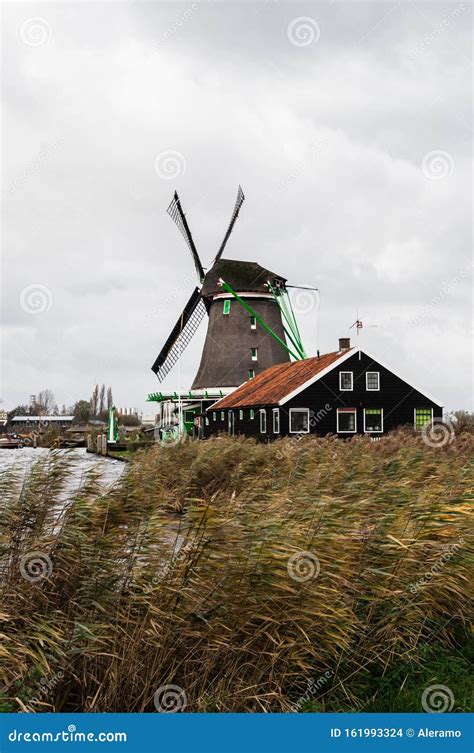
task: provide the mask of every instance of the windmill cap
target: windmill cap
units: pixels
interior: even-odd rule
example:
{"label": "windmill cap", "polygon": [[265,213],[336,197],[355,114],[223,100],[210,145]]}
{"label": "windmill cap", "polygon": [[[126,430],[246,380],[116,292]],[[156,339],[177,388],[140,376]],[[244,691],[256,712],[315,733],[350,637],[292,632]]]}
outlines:
{"label": "windmill cap", "polygon": [[211,297],[218,293],[223,291],[220,283],[222,278],[237,292],[260,292],[268,294],[268,280],[273,284],[277,280],[280,284],[286,282],[286,278],[271,271],[254,262],[241,261],[237,260],[220,259],[213,266],[205,276],[201,294],[204,297]]}

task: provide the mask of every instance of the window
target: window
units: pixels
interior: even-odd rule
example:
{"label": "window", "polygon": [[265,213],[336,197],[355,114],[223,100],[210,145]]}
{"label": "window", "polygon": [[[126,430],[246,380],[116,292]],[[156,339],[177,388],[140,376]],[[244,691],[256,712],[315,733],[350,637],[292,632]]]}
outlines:
{"label": "window", "polygon": [[338,408],[337,411],[337,433],[355,433],[357,426],[356,413],[356,409],[350,408]]}
{"label": "window", "polygon": [[380,376],[379,372],[366,372],[366,389],[369,391],[380,391]]}
{"label": "window", "polygon": [[229,315],[230,313],[231,302],[229,299],[225,299],[223,303],[223,315]]}
{"label": "window", "polygon": [[252,409],[250,409],[250,419],[253,420],[255,416],[255,411]]}
{"label": "window", "polygon": [[289,416],[290,418],[290,433],[309,433],[309,409],[303,408],[290,408]]}
{"label": "window", "polygon": [[369,409],[364,409],[364,432],[383,432],[383,409],[373,408]]}
{"label": "window", "polygon": [[216,412],[213,412],[212,415],[213,421],[216,421]]}
{"label": "window", "polygon": [[244,416],[244,414],[243,410],[239,410],[239,420],[243,420]]}
{"label": "window", "polygon": [[416,408],[414,414],[414,422],[415,430],[421,431],[424,426],[432,422],[432,408]]}
{"label": "window", "polygon": [[255,330],[257,325],[256,317],[254,316],[250,316],[250,328],[253,330]]}
{"label": "window", "polygon": [[266,433],[266,410],[261,408],[260,413],[260,433]]}
{"label": "window", "polygon": [[353,372],[340,372],[339,377],[339,389],[342,391],[353,391]]}
{"label": "window", "polygon": [[251,358],[253,361],[257,361],[257,353],[258,349],[256,348],[252,348],[251,351]]}
{"label": "window", "polygon": [[255,370],[251,369],[248,372],[248,377],[249,379],[253,379],[255,376]]}
{"label": "window", "polygon": [[224,421],[225,416],[224,411],[221,411],[220,415],[221,421]]}
{"label": "window", "polygon": [[278,434],[280,431],[280,412],[278,408],[272,410],[273,416],[273,433]]}
{"label": "window", "polygon": [[209,418],[207,417],[205,417],[205,425],[208,426],[209,426]]}

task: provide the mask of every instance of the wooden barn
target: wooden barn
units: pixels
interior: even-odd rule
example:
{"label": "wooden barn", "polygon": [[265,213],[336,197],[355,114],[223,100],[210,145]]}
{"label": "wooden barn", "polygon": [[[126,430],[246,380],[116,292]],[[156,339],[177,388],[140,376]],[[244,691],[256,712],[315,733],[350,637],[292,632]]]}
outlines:
{"label": "wooden barn", "polygon": [[333,434],[346,438],[356,434],[369,434],[375,437],[402,425],[410,425],[418,430],[434,419],[442,417],[442,405],[436,400],[407,382],[390,368],[360,348],[350,347],[349,338],[339,339],[339,350],[316,357],[273,365],[208,408],[203,418],[202,435],[208,437],[219,433],[240,434],[257,437],[265,441],[281,436],[313,433],[319,435]]}

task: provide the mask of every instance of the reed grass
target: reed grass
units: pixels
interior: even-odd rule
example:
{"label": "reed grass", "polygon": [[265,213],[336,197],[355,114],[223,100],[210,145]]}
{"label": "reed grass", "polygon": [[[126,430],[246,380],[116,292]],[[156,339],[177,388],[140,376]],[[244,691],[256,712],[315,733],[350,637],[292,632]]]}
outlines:
{"label": "reed grass", "polygon": [[[373,696],[373,678],[419,662],[428,645],[455,652],[463,649],[470,631],[468,592],[473,560],[469,542],[469,512],[472,499],[472,435],[458,435],[453,443],[438,449],[426,447],[420,439],[398,431],[373,444],[368,439],[284,439],[265,446],[244,438],[223,438],[149,450],[133,460],[119,483],[105,494],[95,473],[85,475],[74,490],[65,491],[73,462],[67,453],[51,453],[24,478],[9,469],[0,479],[0,707],[4,710],[126,712],[155,711],[154,691],[171,683],[184,689],[188,711],[289,711],[307,691],[309,678],[330,677],[312,698],[318,710],[358,710]],[[288,558],[304,558],[316,556],[320,568],[318,576],[304,581],[289,577]],[[51,566],[44,577],[33,581],[23,576],[30,552],[43,552]]]}

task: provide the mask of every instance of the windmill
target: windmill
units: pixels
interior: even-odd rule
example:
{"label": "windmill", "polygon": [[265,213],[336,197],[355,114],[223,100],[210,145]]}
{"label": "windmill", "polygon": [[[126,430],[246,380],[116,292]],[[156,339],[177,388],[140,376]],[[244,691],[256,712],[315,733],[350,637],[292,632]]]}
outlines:
{"label": "windmill", "polygon": [[183,236],[192,256],[198,282],[152,367],[160,382],[168,375],[193,337],[203,319],[208,316],[207,333],[199,367],[190,390],[216,391],[223,389],[233,389],[270,366],[290,360],[290,356],[297,358],[305,357],[295,318],[286,291],[286,279],[254,262],[223,259],[223,254],[245,198],[242,188],[239,186],[233,212],[223,239],[210,268],[206,271],[199,256],[180,200],[176,191],[167,211]]}

